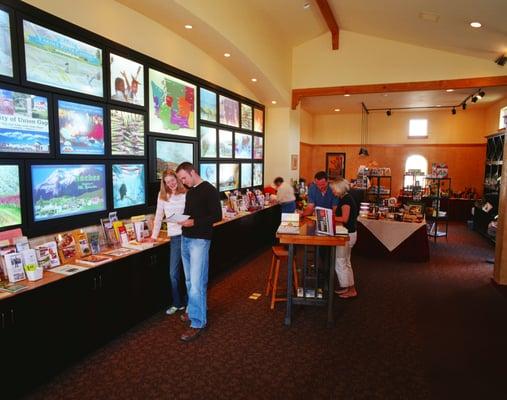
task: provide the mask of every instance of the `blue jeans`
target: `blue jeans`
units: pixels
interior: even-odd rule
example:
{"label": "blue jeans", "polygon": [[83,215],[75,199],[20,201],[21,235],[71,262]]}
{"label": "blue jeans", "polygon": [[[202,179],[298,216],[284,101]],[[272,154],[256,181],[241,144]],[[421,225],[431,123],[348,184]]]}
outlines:
{"label": "blue jeans", "polygon": [[294,201],[289,202],[281,203],[281,212],[284,213],[294,213],[296,209],[296,202]]}
{"label": "blue jeans", "polygon": [[185,305],[181,295],[179,285],[180,285],[181,263],[181,235],[176,236],[172,236],[170,243],[170,258],[169,263],[170,275],[172,294],[172,305],[175,307],[180,308]]}
{"label": "blue jeans", "polygon": [[207,292],[209,259],[209,251],[211,240],[188,238],[182,235],[181,252],[186,283],[188,299],[187,310],[192,328],[202,328],[206,326],[207,322],[206,313],[207,315]]}

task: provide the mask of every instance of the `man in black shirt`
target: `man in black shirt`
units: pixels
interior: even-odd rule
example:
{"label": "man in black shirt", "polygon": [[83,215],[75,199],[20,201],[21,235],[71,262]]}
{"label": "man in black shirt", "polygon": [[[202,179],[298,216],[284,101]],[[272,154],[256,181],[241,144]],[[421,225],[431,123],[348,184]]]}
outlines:
{"label": "man in black shirt", "polygon": [[184,213],[190,217],[182,223],[182,258],[185,275],[188,298],[187,312],[181,316],[184,322],[190,321],[190,326],[187,331],[182,334],[181,340],[190,341],[198,337],[207,324],[207,291],[209,260],[209,250],[211,242],[213,224],[221,220],[222,215],[219,194],[216,188],[200,177],[192,164],[187,161],[179,165],[176,170],[178,177],[184,185],[190,188],[186,195],[186,201]]}

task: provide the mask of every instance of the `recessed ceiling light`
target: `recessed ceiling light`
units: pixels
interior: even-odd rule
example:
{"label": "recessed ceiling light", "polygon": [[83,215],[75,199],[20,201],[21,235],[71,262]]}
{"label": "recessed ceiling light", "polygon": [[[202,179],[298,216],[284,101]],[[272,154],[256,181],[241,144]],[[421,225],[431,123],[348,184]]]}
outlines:
{"label": "recessed ceiling light", "polygon": [[339,112],[342,111],[338,108],[335,108],[334,110],[335,112]]}
{"label": "recessed ceiling light", "polygon": [[482,27],[482,24],[480,22],[476,21],[473,22],[472,23],[471,21],[470,26],[474,28],[478,28]]}
{"label": "recessed ceiling light", "polygon": [[455,90],[453,89],[446,89],[446,92],[452,92]]}
{"label": "recessed ceiling light", "polygon": [[255,78],[251,78],[252,83],[253,82],[257,82],[257,79]]}
{"label": "recessed ceiling light", "polygon": [[186,24],[184,27],[189,30],[193,28],[193,26],[189,24]]}
{"label": "recessed ceiling light", "polygon": [[387,97],[389,95],[386,93],[382,95],[385,97]]}
{"label": "recessed ceiling light", "polygon": [[229,53],[224,53],[224,57],[228,58],[229,57],[232,55]]}
{"label": "recessed ceiling light", "polygon": [[345,97],[349,97],[352,95],[348,94],[344,94]]}
{"label": "recessed ceiling light", "polygon": [[303,8],[306,10],[310,8],[310,3],[304,3]]}
{"label": "recessed ceiling light", "polygon": [[271,104],[272,103],[273,104],[277,104],[277,101],[276,100],[272,100]]}

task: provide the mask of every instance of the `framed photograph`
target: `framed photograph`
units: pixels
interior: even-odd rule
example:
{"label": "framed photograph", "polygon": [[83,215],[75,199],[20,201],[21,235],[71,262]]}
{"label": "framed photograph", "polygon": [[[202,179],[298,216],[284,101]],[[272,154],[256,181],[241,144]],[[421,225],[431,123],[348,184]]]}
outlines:
{"label": "framed photograph", "polygon": [[12,51],[11,34],[11,29],[10,14],[6,11],[0,8],[0,58],[2,61],[0,64],[0,75],[12,78],[14,77],[14,71]]}
{"label": "framed photograph", "polygon": [[253,141],[254,139],[253,152],[253,158],[256,160],[262,160],[263,158],[263,138],[258,136],[254,136]]}
{"label": "framed photograph", "polygon": [[213,186],[217,187],[217,164],[215,163],[201,163],[200,166],[200,175],[202,179],[207,181],[213,185]]}
{"label": "framed photograph", "polygon": [[26,153],[49,154],[50,150],[49,105],[48,97],[33,94],[29,92],[21,92],[10,90],[0,88],[0,153]]}
{"label": "framed photograph", "polygon": [[223,130],[219,130],[219,158],[232,158],[233,154],[232,155],[233,142],[232,144],[233,135],[232,131]]}
{"label": "framed photograph", "polygon": [[109,54],[110,68],[110,99],[116,101],[132,104],[140,106],[144,106],[144,66],[141,64],[136,62],[112,53]]}
{"label": "framed photograph", "polygon": [[241,166],[241,188],[247,188],[252,186],[252,164],[250,163],[242,163]]}
{"label": "framed photograph", "polygon": [[110,109],[111,156],[145,156],[145,115],[143,114],[115,109]]}
{"label": "framed photograph", "polygon": [[220,95],[219,98],[219,112],[220,118],[219,120],[220,124],[228,125],[235,127],[239,127],[239,102],[224,96]]}
{"label": "framed photograph", "polygon": [[195,159],[194,157],[195,151],[193,142],[188,142],[168,140],[151,137],[150,140],[150,153],[152,158],[150,180],[155,181],[160,180],[162,172],[167,169],[171,169],[175,170],[178,165],[183,162],[186,161],[194,163]]}
{"label": "framed photograph", "polygon": [[217,158],[217,129],[212,127],[200,126],[200,158]]}
{"label": "framed photograph", "polygon": [[298,155],[296,154],[292,154],[291,157],[291,170],[297,170],[298,168]]}
{"label": "framed photograph", "polygon": [[15,164],[0,164],[0,229],[13,226],[20,225],[22,222],[21,197],[20,172],[19,165]]}
{"label": "framed photograph", "polygon": [[254,163],[253,166],[253,186],[259,186],[263,184],[263,164],[259,163]]}
{"label": "framed photograph", "polygon": [[33,214],[33,218],[35,222],[102,211],[107,210],[106,195],[106,177],[104,164],[49,164],[47,165],[31,165],[30,170]]}
{"label": "framed photograph", "polygon": [[252,137],[251,135],[235,132],[234,136],[235,146],[235,152],[234,154],[235,158],[250,159],[252,158]]}
{"label": "framed photograph", "polygon": [[65,155],[105,155],[104,132],[104,110],[102,106],[98,106],[59,99],[57,102],[58,116],[58,126],[60,150],[60,154]]}
{"label": "framed photograph", "polygon": [[219,169],[219,191],[235,190],[239,188],[239,177],[240,179],[239,170],[239,164],[220,164]]}
{"label": "framed photograph", "polygon": [[333,180],[339,177],[345,178],[345,171],[346,153],[326,153],[326,171],[329,180]]}
{"label": "framed photograph", "polygon": [[123,163],[121,164],[112,164],[113,198],[113,208],[115,209],[135,206],[145,204],[146,196],[145,163]]}
{"label": "framed photograph", "polygon": [[259,133],[263,133],[264,125],[264,113],[261,109],[254,108],[254,131]]}
{"label": "framed photograph", "polygon": [[150,68],[149,71],[149,127],[150,131],[167,134],[191,137],[196,137],[196,118],[195,114],[196,106],[196,86],[192,84]]}
{"label": "framed photograph", "polygon": [[24,50],[26,71],[26,80],[30,82],[99,97],[103,97],[103,65],[101,49],[23,19]]}
{"label": "framed photograph", "polygon": [[241,128],[243,129],[252,130],[253,128],[253,111],[251,106],[242,103],[241,106]]}
{"label": "framed photograph", "polygon": [[206,89],[200,87],[200,119],[206,121],[217,122],[217,97],[216,93]]}

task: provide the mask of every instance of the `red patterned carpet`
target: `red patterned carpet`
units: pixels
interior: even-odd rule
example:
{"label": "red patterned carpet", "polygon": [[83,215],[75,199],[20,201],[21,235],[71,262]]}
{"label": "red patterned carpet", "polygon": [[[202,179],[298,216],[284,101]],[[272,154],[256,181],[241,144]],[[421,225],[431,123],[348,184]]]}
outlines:
{"label": "red patterned carpet", "polygon": [[507,299],[491,282],[492,266],[484,261],[493,256],[493,248],[482,238],[462,225],[451,225],[448,241],[441,239],[435,244],[430,244],[431,262],[419,264],[382,261],[356,255],[353,260],[359,294],[355,300],[335,300],[336,326],[331,329],[325,328],[326,309],[314,307],[300,307],[296,310],[292,328],[287,328],[282,325],[285,303],[279,303],[272,312],[264,295],[258,301],[247,299],[254,291],[263,293],[270,256],[269,250],[212,283],[209,290],[209,328],[197,341],[187,344],[178,339],[184,327],[177,317],[168,317],[161,312],[69,368],[30,395],[31,399],[340,399],[422,399],[505,398],[504,382],[507,375]]}

